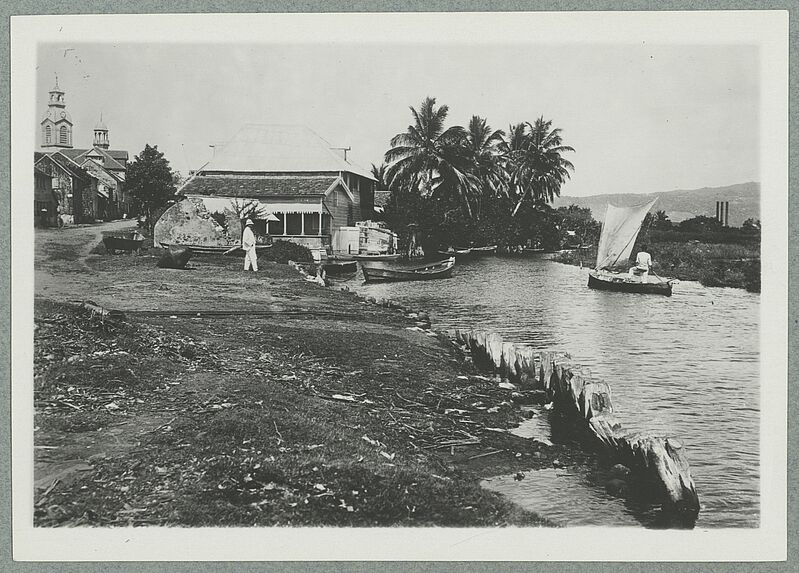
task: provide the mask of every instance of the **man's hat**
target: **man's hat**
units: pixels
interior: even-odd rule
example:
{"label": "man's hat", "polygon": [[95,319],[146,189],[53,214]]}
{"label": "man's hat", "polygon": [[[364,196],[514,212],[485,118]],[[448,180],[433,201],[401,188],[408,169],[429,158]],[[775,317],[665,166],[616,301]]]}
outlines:
{"label": "man's hat", "polygon": [[254,225],[253,221],[252,220],[248,218],[246,221],[245,226]]}

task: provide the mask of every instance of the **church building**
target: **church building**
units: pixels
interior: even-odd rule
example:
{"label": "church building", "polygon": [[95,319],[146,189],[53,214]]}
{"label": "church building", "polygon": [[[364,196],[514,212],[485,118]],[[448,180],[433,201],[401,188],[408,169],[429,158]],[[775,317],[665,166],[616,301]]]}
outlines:
{"label": "church building", "polygon": [[35,186],[34,193],[34,206],[37,224],[49,225],[88,222],[118,218],[131,212],[130,200],[124,189],[125,176],[129,155],[127,151],[110,149],[109,131],[101,116],[94,128],[92,148],[73,148],[73,121],[66,107],[65,92],[60,88],[56,77],[56,83],[49,93],[48,109],[41,121],[41,150],[34,153]]}

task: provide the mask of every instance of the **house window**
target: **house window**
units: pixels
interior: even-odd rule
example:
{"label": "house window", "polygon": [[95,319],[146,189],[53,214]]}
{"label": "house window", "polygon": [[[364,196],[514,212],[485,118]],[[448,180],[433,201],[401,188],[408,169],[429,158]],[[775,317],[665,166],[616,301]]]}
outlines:
{"label": "house window", "polygon": [[67,126],[62,126],[59,130],[59,144],[66,145],[70,144],[69,143],[68,136],[68,130]]}
{"label": "house window", "polygon": [[274,214],[278,219],[278,221],[268,221],[267,231],[269,235],[284,235],[284,215],[281,213],[276,213]]}
{"label": "house window", "polygon": [[286,235],[302,235],[302,214],[296,213],[292,213],[290,214],[286,214]]}
{"label": "house window", "polygon": [[305,235],[320,235],[320,220],[319,222],[320,215],[317,213],[308,213],[303,215],[304,219],[304,231]]}
{"label": "house window", "polygon": [[48,125],[45,128],[45,141],[48,145],[49,144],[51,143],[52,131],[51,127],[52,126]]}

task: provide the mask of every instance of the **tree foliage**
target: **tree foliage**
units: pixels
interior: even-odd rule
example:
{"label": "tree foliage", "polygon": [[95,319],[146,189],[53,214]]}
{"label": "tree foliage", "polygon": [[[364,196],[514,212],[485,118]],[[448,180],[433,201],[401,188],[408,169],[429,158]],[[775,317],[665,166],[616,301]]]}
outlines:
{"label": "tree foliage", "polygon": [[158,151],[157,147],[146,144],[144,149],[134,160],[127,169],[126,178],[126,189],[130,194],[139,213],[145,214],[146,224],[151,230],[155,222],[155,215],[164,209],[174,198],[176,189],[171,168],[163,153]]}
{"label": "tree foliage", "polygon": [[418,109],[410,107],[413,123],[392,138],[382,166],[372,166],[372,174],[392,192],[384,218],[400,235],[401,243],[408,224],[414,223],[428,241],[427,249],[436,243],[440,246],[495,243],[507,246],[526,244],[543,236],[541,229],[555,229],[557,217],[548,205],[559,193],[575,167],[563,156],[575,150],[563,143],[561,131],[541,116],[534,122],[521,122],[510,126],[507,132],[492,129],[485,118],[473,114],[466,128],[446,125],[449,108],[445,105],[437,106],[435,98],[426,97]]}
{"label": "tree foliage", "polygon": [[714,232],[721,231],[723,227],[722,223],[713,217],[709,217],[702,215],[701,215],[682,221],[678,224],[678,230],[686,232]]}

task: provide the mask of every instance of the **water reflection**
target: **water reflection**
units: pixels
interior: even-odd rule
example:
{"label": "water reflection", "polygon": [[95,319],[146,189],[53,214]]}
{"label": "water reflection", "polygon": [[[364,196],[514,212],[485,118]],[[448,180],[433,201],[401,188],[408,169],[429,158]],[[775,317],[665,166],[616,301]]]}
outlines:
{"label": "water reflection", "polygon": [[[452,279],[413,283],[364,284],[356,277],[348,285],[370,296],[393,299],[429,310],[436,328],[479,328],[496,331],[510,341],[527,343],[541,349],[568,351],[575,360],[612,385],[615,410],[626,427],[679,437],[684,442],[702,504],[697,527],[758,527],[759,517],[759,296],[736,289],[709,289],[691,281],[675,285],[673,297],[595,291],[587,288],[587,269],[533,259],[492,257],[459,264]],[[582,511],[574,512],[572,524],[580,524]]]}

